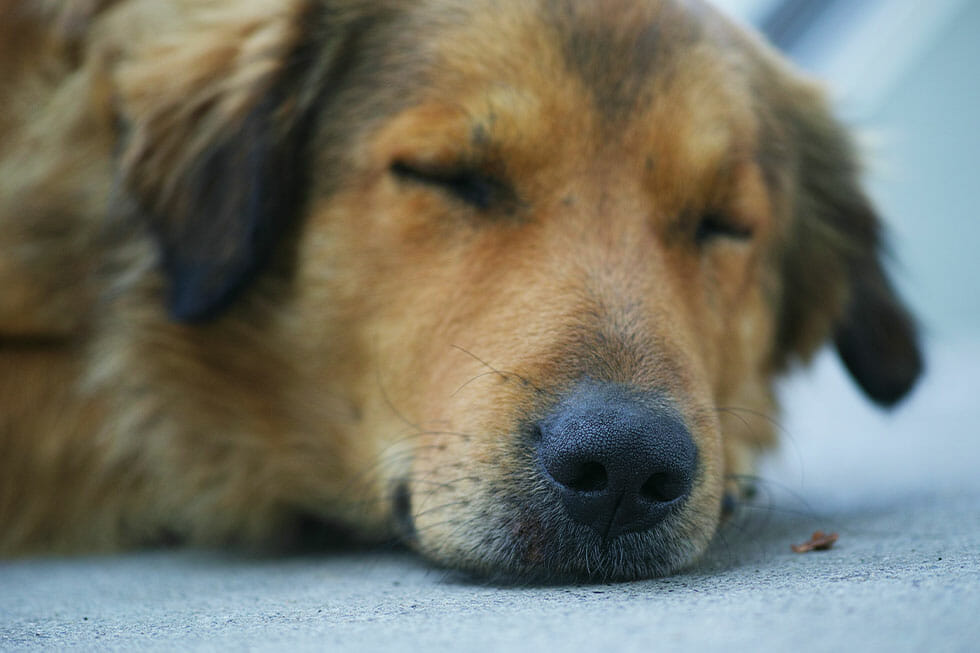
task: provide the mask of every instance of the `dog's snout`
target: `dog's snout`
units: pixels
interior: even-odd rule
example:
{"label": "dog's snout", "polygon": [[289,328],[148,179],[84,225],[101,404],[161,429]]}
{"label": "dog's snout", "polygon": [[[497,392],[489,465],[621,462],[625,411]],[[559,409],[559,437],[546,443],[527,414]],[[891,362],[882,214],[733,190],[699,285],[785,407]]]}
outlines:
{"label": "dog's snout", "polygon": [[624,533],[650,530],[687,498],[693,484],[697,462],[696,446],[681,419],[660,397],[640,394],[618,385],[588,383],[579,387],[538,424],[540,431],[537,453],[548,483],[556,489],[568,514],[573,520],[591,527],[607,540]]}

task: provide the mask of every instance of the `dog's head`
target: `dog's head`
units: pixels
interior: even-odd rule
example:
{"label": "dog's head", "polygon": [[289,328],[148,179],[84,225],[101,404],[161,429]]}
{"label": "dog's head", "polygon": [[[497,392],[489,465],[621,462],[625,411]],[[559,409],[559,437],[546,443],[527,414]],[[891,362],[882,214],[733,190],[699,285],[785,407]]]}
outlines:
{"label": "dog's head", "polygon": [[885,278],[878,221],[859,185],[853,147],[817,89],[783,64],[768,48],[700,3],[665,0],[578,2],[567,0],[420,0],[389,2],[324,0],[232,11],[221,23],[123,72],[131,131],[122,158],[125,184],[159,239],[173,316],[182,321],[216,320],[209,329],[265,311],[262,337],[283,339],[310,391],[350,405],[349,415],[317,432],[340,463],[296,471],[304,488],[327,487],[321,508],[353,524],[398,523],[414,546],[437,561],[467,570],[529,578],[632,578],[667,573],[691,561],[709,543],[719,519],[726,480],[748,469],[753,452],[770,443],[773,377],[832,338],[851,375],[874,401],[890,406],[909,390],[921,369],[914,325]]}

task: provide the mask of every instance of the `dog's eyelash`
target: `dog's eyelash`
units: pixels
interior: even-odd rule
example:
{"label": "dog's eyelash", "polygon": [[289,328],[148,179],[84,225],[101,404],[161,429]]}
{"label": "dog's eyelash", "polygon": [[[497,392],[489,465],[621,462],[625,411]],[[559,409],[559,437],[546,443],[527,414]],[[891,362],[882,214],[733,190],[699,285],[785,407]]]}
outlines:
{"label": "dog's eyelash", "polygon": [[695,240],[698,245],[704,245],[717,238],[725,238],[742,241],[749,241],[753,235],[753,228],[738,224],[731,219],[719,213],[706,213],[701,216],[695,234]]}
{"label": "dog's eyelash", "polygon": [[399,179],[436,187],[446,192],[453,197],[477,209],[485,210],[491,207],[503,194],[505,187],[501,182],[480,171],[465,167],[426,168],[399,161],[391,165],[390,171]]}

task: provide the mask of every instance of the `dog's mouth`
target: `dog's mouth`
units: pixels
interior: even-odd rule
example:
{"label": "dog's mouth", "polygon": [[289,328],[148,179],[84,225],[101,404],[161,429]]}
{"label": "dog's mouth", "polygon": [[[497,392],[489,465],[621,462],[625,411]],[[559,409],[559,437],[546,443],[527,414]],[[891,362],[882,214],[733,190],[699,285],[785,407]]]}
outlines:
{"label": "dog's mouth", "polygon": [[621,581],[664,575],[680,569],[705,548],[717,523],[720,501],[705,484],[697,447],[680,414],[661,393],[641,393],[621,385],[585,381],[520,428],[521,436],[508,439],[511,444],[467,464],[467,474],[454,479],[448,474],[455,461],[442,461],[416,479],[399,483],[393,495],[395,520],[403,536],[426,555],[446,565],[505,582]]}
{"label": "dog's mouth", "polygon": [[505,584],[545,584],[579,582],[618,582],[668,575],[686,566],[703,550],[711,536],[711,531],[699,528],[697,519],[687,519],[683,505],[676,506],[669,515],[652,528],[608,535],[569,517],[559,497],[543,488],[529,496],[506,495],[497,487],[487,487],[482,500],[465,502],[466,514],[444,519],[435,525],[423,519],[417,522],[412,513],[408,484],[402,484],[396,492],[395,505],[399,530],[411,546],[436,562],[482,579]]}

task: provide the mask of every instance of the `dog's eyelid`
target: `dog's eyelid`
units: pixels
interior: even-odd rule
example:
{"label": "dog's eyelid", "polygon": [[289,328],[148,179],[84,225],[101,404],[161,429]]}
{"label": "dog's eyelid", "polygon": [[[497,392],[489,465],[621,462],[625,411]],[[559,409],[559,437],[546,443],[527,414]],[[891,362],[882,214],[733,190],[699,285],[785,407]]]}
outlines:
{"label": "dog's eyelid", "polygon": [[739,222],[721,211],[706,211],[700,215],[695,234],[695,241],[699,246],[703,246],[716,239],[726,239],[740,241],[750,241],[755,233],[753,227]]}
{"label": "dog's eyelid", "polygon": [[506,186],[494,177],[472,166],[464,164],[432,166],[412,163],[402,160],[395,160],[390,167],[391,174],[402,180],[437,187],[445,191],[455,198],[475,208],[482,210],[489,209],[504,193]]}

